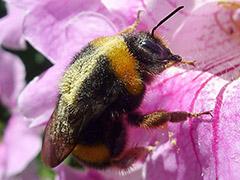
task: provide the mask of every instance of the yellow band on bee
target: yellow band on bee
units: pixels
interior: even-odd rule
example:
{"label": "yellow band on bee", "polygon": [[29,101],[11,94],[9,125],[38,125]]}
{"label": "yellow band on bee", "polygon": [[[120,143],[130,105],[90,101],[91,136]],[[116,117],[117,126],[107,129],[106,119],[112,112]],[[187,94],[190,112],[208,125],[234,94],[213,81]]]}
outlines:
{"label": "yellow band on bee", "polygon": [[73,153],[79,160],[82,160],[89,163],[100,163],[106,161],[110,158],[110,154],[109,149],[105,146],[107,145],[102,144],[90,146],[88,145],[83,145],[79,144],[74,148]]}
{"label": "yellow band on bee", "polygon": [[143,90],[143,84],[142,80],[138,71],[138,65],[137,61],[132,55],[129,51],[127,46],[123,39],[124,38],[119,35],[115,35],[117,36],[105,37],[99,38],[93,41],[92,42],[91,44],[96,47],[102,52],[104,52],[104,55],[107,56],[110,62],[111,67],[113,70],[115,74],[124,84],[126,88],[131,94],[136,95],[140,94]]}

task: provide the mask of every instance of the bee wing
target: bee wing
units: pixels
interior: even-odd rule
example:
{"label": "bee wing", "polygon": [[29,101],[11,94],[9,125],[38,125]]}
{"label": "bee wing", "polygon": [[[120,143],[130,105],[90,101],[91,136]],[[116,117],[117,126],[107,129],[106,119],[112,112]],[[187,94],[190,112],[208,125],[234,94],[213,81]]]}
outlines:
{"label": "bee wing", "polygon": [[51,166],[49,167],[54,167],[60,164],[71,152],[74,148],[76,144],[76,139],[74,139],[74,131],[75,131],[68,119],[62,119],[62,118],[58,113],[58,109],[56,109],[53,113],[45,129],[42,149],[41,156],[42,154],[42,159],[46,165]]}

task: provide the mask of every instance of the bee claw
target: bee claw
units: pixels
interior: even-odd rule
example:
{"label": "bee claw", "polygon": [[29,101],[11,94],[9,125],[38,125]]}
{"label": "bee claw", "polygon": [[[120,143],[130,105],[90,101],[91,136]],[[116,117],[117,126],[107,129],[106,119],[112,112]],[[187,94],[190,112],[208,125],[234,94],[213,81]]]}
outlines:
{"label": "bee claw", "polygon": [[179,63],[189,65],[195,67],[196,67],[195,62],[197,61],[182,61]]}
{"label": "bee claw", "polygon": [[190,113],[190,117],[195,118],[199,117],[203,115],[210,115],[213,119],[213,113],[212,115],[213,110],[211,110],[207,111],[198,113]]}

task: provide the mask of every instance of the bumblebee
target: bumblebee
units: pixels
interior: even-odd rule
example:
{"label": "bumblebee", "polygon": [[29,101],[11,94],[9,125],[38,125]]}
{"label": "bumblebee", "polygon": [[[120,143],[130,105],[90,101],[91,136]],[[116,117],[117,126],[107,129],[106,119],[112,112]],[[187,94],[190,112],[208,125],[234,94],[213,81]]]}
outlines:
{"label": "bumblebee", "polygon": [[[126,125],[150,128],[156,128],[167,122],[178,122],[186,120],[189,117],[197,117],[203,114],[209,114],[209,112],[196,113],[159,111],[148,114],[142,114],[136,110],[142,101],[145,91],[145,85],[151,81],[155,75],[160,73],[168,67],[177,63],[184,63],[181,57],[172,53],[166,46],[161,39],[154,34],[155,30],[164,22],[184,6],[181,6],[164,18],[151,32],[134,32],[139,22],[139,13],[137,19],[134,24],[116,35],[112,36],[98,38],[90,42],[74,59],[72,63],[67,69],[64,74],[60,84],[60,93],[57,105],[45,129],[42,151],[42,158],[45,164],[51,167],[58,166],[70,153],[80,161],[83,165],[101,169],[111,167],[116,167],[120,169],[126,169],[138,160],[150,152],[152,148],[146,147],[133,147],[130,149],[126,149],[127,135]],[[123,116],[127,116],[126,121]]]}

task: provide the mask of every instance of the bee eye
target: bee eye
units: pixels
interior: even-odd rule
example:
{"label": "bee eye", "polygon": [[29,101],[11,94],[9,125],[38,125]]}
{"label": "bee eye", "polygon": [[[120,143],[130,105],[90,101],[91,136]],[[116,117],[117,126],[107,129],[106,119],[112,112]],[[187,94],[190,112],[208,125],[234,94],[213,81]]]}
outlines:
{"label": "bee eye", "polygon": [[140,45],[142,48],[152,52],[153,53],[162,54],[163,50],[163,48],[158,44],[153,41],[147,40],[143,40],[145,41],[140,42]]}

